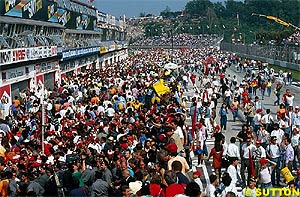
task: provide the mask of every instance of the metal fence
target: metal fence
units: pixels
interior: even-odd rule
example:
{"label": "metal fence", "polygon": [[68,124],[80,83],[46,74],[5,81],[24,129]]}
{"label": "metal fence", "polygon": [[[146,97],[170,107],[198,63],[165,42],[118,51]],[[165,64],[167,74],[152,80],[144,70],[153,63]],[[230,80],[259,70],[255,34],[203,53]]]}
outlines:
{"label": "metal fence", "polygon": [[300,47],[290,46],[282,46],[266,45],[262,46],[256,45],[246,45],[240,44],[224,43],[225,42],[221,43],[221,50],[234,52],[237,53],[242,54],[245,56],[253,57],[257,57],[257,59],[263,59],[272,60],[275,62],[280,61],[293,64],[300,64]]}

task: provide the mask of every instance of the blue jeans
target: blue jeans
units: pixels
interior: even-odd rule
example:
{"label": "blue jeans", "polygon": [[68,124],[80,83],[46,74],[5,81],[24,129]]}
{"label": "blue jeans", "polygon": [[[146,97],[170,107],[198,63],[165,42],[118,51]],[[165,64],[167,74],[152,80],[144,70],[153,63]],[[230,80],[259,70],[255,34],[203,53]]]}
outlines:
{"label": "blue jeans", "polygon": [[271,87],[267,87],[267,91],[269,98],[271,94]]}
{"label": "blue jeans", "polygon": [[226,115],[224,116],[225,115],[221,116],[220,123],[221,129],[222,129],[226,130],[227,120],[227,116]]}
{"label": "blue jeans", "polygon": [[260,127],[260,125],[254,125],[254,131],[256,134],[257,136],[257,133]]}
{"label": "blue jeans", "polygon": [[[280,168],[279,170],[280,166],[280,157],[276,158],[271,158],[271,162],[272,161],[276,163],[276,165],[272,172],[271,176],[272,184],[275,185],[275,179],[277,182],[277,184],[279,184],[280,178]],[[275,178],[276,175],[276,180]]]}
{"label": "blue jeans", "polygon": [[235,109],[232,111],[233,119],[235,121],[238,115],[238,109]]}
{"label": "blue jeans", "polygon": [[230,97],[226,97],[225,100],[226,105],[229,109],[230,107]]}
{"label": "blue jeans", "polygon": [[253,121],[254,117],[251,117],[247,116],[246,120],[247,118],[247,125],[252,126],[253,126]]}
{"label": "blue jeans", "polygon": [[277,98],[275,102],[274,101],[274,105],[277,104],[279,105],[280,103],[280,95],[276,95]]}
{"label": "blue jeans", "polygon": [[265,93],[265,89],[261,89],[262,100],[263,98],[264,100]]}

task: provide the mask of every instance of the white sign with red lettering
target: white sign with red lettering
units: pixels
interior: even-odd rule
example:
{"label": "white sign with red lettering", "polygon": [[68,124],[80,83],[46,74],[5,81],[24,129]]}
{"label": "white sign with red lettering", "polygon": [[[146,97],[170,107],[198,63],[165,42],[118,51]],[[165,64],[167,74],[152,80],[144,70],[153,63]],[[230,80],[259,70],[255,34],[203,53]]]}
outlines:
{"label": "white sign with red lettering", "polygon": [[0,66],[5,65],[22,62],[52,57],[57,56],[57,46],[39,46],[41,47],[21,48],[1,50],[0,51]]}

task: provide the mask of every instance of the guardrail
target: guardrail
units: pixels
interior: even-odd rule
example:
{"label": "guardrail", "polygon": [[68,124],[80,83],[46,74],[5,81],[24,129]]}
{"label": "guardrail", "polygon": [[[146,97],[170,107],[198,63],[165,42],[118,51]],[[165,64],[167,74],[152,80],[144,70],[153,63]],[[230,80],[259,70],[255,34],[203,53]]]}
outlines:
{"label": "guardrail", "polygon": [[225,51],[229,51],[237,54],[242,57],[249,58],[265,62],[287,68],[300,71],[300,47],[286,46],[279,46],[267,45],[263,46],[257,45],[248,45],[238,44],[226,43],[222,42],[221,45],[221,50]]}

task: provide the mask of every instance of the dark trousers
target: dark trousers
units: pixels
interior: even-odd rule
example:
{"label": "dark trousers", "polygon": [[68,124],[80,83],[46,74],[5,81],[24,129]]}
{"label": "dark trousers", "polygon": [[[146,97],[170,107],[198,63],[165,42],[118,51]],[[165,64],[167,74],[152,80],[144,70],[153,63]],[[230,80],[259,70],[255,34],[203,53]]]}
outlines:
{"label": "dark trousers", "polygon": [[280,168],[279,170],[280,164],[280,157],[276,158],[271,158],[271,161],[275,162],[277,164],[273,170],[271,175],[272,185],[275,185],[275,179],[277,183],[277,185],[279,185],[280,179]]}
{"label": "dark trousers", "polygon": [[[247,184],[251,177],[251,171],[249,161],[249,159],[247,159],[243,158],[241,162],[241,170],[240,168],[241,172],[241,177],[244,185],[248,185]],[[245,179],[245,171],[247,167],[247,170],[248,174],[247,181]]]}

